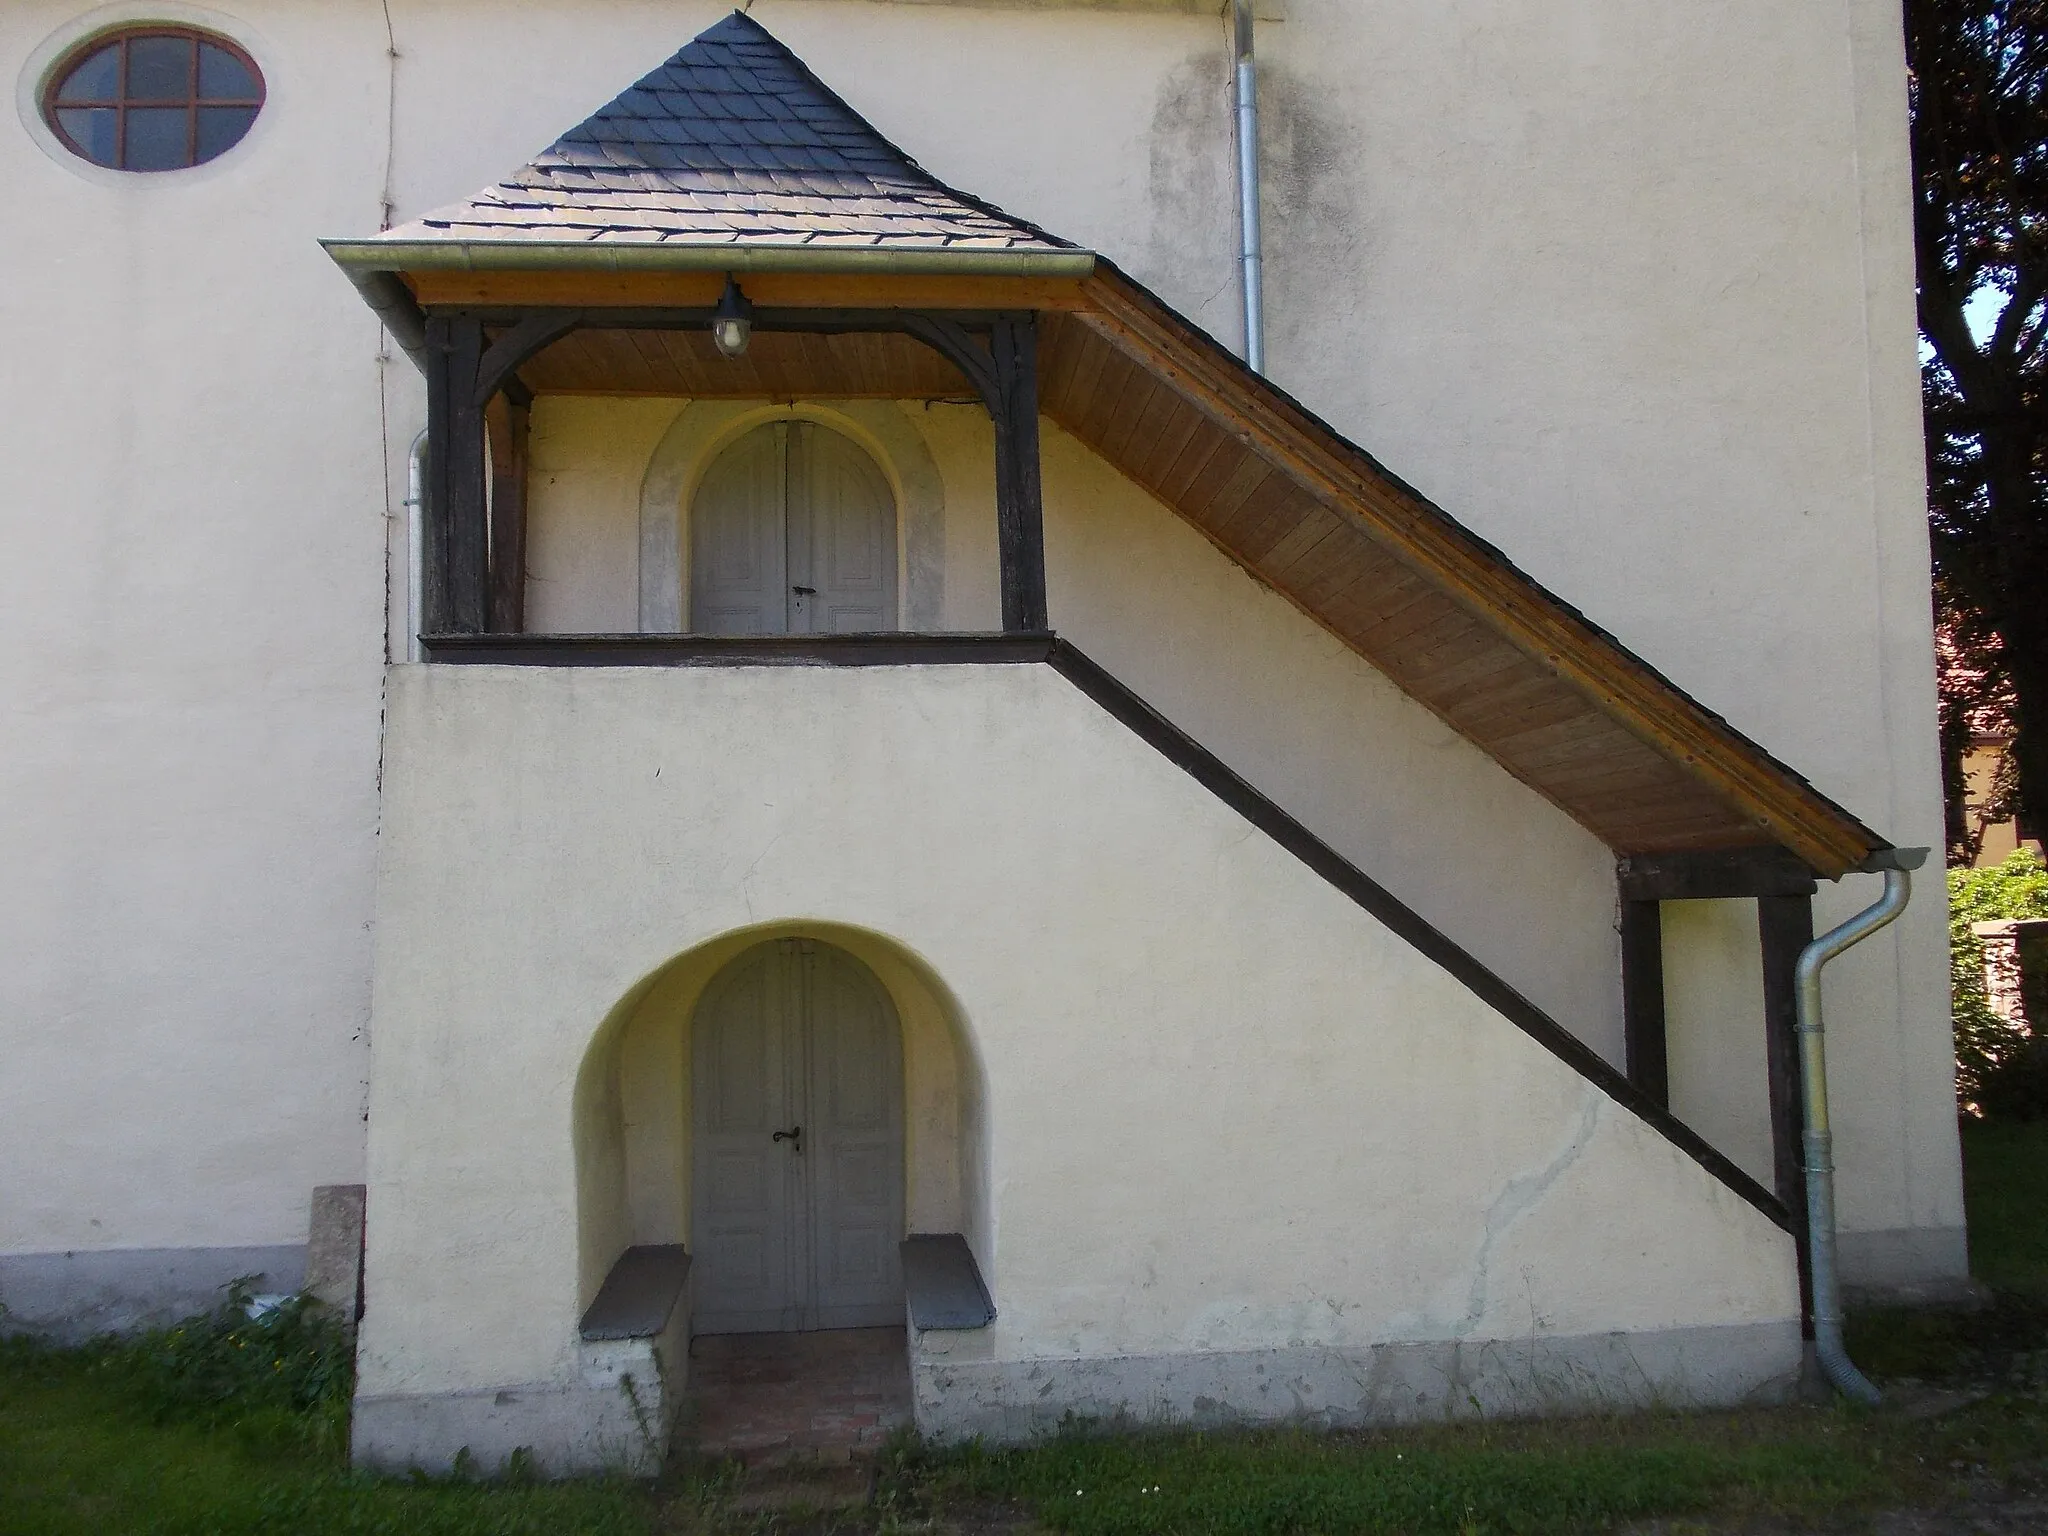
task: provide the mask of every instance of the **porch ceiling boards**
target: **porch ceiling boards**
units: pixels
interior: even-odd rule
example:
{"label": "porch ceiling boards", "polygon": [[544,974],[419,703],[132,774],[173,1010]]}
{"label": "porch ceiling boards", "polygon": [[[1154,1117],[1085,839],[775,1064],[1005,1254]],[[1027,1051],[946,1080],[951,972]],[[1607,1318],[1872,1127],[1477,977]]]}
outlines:
{"label": "porch ceiling boards", "polygon": [[975,398],[974,388],[948,359],[910,336],[882,333],[833,334],[757,332],[744,356],[731,360],[719,354],[705,330],[599,327],[572,332],[519,369],[521,380],[535,393],[791,399],[800,396],[835,398]]}

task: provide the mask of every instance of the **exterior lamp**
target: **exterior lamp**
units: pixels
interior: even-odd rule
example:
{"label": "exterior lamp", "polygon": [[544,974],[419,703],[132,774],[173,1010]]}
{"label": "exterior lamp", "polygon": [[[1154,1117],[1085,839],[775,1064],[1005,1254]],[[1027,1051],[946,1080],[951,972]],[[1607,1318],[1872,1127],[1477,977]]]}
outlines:
{"label": "exterior lamp", "polygon": [[745,353],[750,341],[753,307],[732,276],[728,274],[723,292],[711,320],[711,334],[717,348],[726,358],[737,358]]}

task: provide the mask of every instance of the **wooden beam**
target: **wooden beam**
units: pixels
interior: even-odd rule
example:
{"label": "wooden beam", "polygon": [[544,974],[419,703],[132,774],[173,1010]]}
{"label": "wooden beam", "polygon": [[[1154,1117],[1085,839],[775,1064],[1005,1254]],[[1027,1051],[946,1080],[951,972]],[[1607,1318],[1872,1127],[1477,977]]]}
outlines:
{"label": "wooden beam", "polygon": [[1048,628],[1044,549],[1036,358],[1036,318],[1026,315],[998,320],[991,337],[999,404],[995,411],[997,513],[1003,626],[1006,631],[1036,631]]}
{"label": "wooden beam", "polygon": [[483,348],[482,324],[472,317],[434,315],[427,319],[429,363],[429,451],[427,555],[428,580],[423,585],[424,623],[428,632],[481,632],[487,623],[489,545],[483,410],[474,395]]}
{"label": "wooden beam", "polygon": [[[786,272],[738,274],[749,299],[760,306],[982,310],[1074,310],[1087,305],[1078,279],[898,274],[829,274]],[[712,307],[722,292],[725,274],[717,271],[661,273],[431,271],[403,275],[421,305],[533,307]]]}
{"label": "wooden beam", "polygon": [[424,321],[428,434],[425,475],[418,512],[421,520],[420,620],[423,634],[448,632],[452,627],[448,597],[448,504],[450,409],[454,393],[450,380],[451,320],[431,315]]}
{"label": "wooden beam", "polygon": [[1811,898],[1805,894],[1764,895],[1757,900],[1765,1011],[1767,1059],[1775,1190],[1789,1215],[1797,1244],[1803,1315],[1811,1331],[1812,1298],[1803,1156],[1804,1121],[1796,1006],[1795,972],[1800,953],[1814,936]]}
{"label": "wooden beam", "polygon": [[509,390],[486,406],[486,422],[491,461],[488,630],[497,633],[517,633],[524,629],[524,615],[531,397],[517,398]]}
{"label": "wooden beam", "polygon": [[1653,901],[1811,896],[1818,887],[1813,871],[1792,853],[1776,845],[1676,853],[1642,854],[1622,858],[1618,864],[1618,879],[1624,901]]}
{"label": "wooden beam", "polygon": [[1631,1083],[1654,1104],[1669,1109],[1668,1042],[1666,1022],[1660,905],[1655,901],[1622,900],[1620,924],[1626,1072]]}
{"label": "wooden beam", "polygon": [[716,636],[637,634],[428,634],[423,641],[423,655],[434,663],[566,667],[890,666],[1009,665],[1047,662],[1055,644],[1049,633],[879,633]]}

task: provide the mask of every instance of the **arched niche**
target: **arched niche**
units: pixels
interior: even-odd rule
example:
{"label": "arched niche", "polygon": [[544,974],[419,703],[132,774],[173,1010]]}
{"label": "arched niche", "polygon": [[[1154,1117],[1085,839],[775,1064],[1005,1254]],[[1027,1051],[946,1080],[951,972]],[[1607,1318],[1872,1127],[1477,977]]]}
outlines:
{"label": "arched niche", "polygon": [[686,519],[701,477],[724,449],[757,426],[780,420],[810,420],[851,438],[870,454],[890,482],[897,501],[900,536],[898,585],[901,627],[930,633],[944,627],[945,507],[943,480],[923,435],[898,403],[886,400],[775,404],[707,399],[691,403],[678,413],[651,455],[642,482],[639,519],[639,628],[642,633],[674,634],[683,630],[689,581]]}
{"label": "arched niche", "polygon": [[962,1232],[986,1274],[992,1272],[985,1080],[970,1029],[952,992],[921,958],[885,934],[841,924],[789,921],[734,930],[679,954],[636,984],[600,1024],[578,1072],[573,1107],[579,1252],[579,1306],[587,1306],[620,1253],[633,1244],[690,1243],[691,1027],[703,991],[729,962],[765,940],[797,936],[835,945],[864,963],[889,993],[903,1030],[906,1232]]}

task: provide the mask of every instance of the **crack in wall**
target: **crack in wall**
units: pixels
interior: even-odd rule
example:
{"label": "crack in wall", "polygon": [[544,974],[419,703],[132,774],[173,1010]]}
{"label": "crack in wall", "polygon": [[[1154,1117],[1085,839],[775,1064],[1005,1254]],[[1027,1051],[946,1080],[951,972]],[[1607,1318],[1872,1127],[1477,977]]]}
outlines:
{"label": "crack in wall", "polygon": [[1581,1108],[1575,1128],[1560,1151],[1541,1170],[1510,1180],[1489,1206],[1468,1292],[1465,1314],[1451,1327],[1454,1338],[1469,1337],[1485,1315],[1492,1257],[1495,1246],[1518,1221],[1536,1207],[1585,1151],[1599,1125],[1604,1096],[1589,1083],[1580,1085]]}

